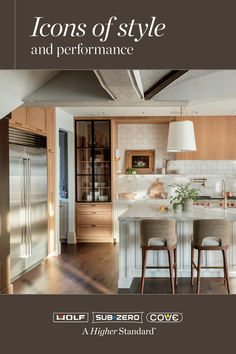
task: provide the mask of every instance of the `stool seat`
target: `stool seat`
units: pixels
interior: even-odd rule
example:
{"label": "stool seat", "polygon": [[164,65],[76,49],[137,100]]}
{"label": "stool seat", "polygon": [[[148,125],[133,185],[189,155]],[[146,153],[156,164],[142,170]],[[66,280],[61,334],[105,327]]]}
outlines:
{"label": "stool seat", "polygon": [[[199,294],[200,292],[200,276],[201,268],[217,268],[212,266],[204,267],[201,266],[202,254],[202,250],[222,251],[223,259],[224,278],[224,282],[226,281],[227,285],[228,293],[230,293],[230,286],[228,268],[227,256],[226,251],[229,246],[229,224],[227,220],[215,219],[211,220],[195,220],[193,224],[193,238],[191,250],[191,280],[192,286],[194,282],[193,275],[194,269],[198,270],[197,271],[197,282],[196,293]],[[198,266],[194,262],[194,249],[198,249]]]}
{"label": "stool seat", "polygon": [[[142,220],[140,224],[140,246],[142,250],[142,273],[141,282],[140,293],[143,294],[144,288],[144,280],[149,278],[145,278],[145,270],[148,268],[159,268],[157,269],[165,268],[169,268],[170,274],[171,289],[173,294],[175,293],[174,285],[173,272],[173,268],[175,271],[175,285],[177,285],[177,258],[176,241],[177,243],[176,234],[176,222],[173,220]],[[147,254],[149,250],[168,250],[169,267],[164,267],[146,266]],[[172,259],[172,253],[174,250],[174,265]]]}

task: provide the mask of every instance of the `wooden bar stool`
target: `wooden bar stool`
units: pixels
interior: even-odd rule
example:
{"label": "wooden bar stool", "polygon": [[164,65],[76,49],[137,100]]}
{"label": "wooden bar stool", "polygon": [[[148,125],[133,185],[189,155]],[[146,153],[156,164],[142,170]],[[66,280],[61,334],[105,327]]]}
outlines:
{"label": "wooden bar stool", "polygon": [[[142,220],[140,226],[140,246],[142,250],[142,273],[140,293],[143,294],[144,288],[144,279],[156,279],[154,278],[145,278],[145,269],[169,269],[170,273],[170,277],[171,289],[173,295],[175,293],[175,289],[173,275],[173,268],[175,271],[175,285],[177,285],[177,252],[176,245],[177,241],[176,236],[176,222],[173,220]],[[147,254],[149,250],[168,250],[169,266],[146,266]],[[173,265],[172,254],[174,250],[174,263]]]}
{"label": "wooden bar stool", "polygon": [[[208,269],[213,268],[224,269],[224,284],[226,280],[227,285],[228,293],[230,293],[230,285],[229,278],[228,265],[226,251],[229,246],[229,224],[227,220],[213,219],[215,220],[195,220],[193,224],[193,239],[191,251],[191,284],[193,285],[194,281],[193,274],[195,268],[197,271],[197,282],[196,293],[199,294],[200,292],[200,276],[201,268],[206,268]],[[221,250],[223,255],[223,267],[215,267],[211,266],[203,267],[201,266],[202,256],[202,250],[207,250],[216,251]],[[198,249],[198,266],[194,262],[194,249]]]}

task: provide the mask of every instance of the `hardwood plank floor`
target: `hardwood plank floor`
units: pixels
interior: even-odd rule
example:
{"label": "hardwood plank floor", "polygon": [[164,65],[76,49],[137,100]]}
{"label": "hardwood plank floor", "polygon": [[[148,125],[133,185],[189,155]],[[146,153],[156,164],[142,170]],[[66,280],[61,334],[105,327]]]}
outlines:
{"label": "hardwood plank floor", "polygon": [[[62,254],[57,257],[52,257],[36,267],[19,279],[14,282],[14,294],[118,294],[138,294],[140,287],[140,278],[135,278],[130,289],[118,289],[118,253],[119,245],[114,244],[84,244],[70,245],[62,244]],[[201,294],[227,294],[226,286],[223,283],[223,279],[213,278],[201,278]],[[160,279],[156,280],[146,280],[145,283],[144,293],[153,294],[170,294],[170,284],[169,279]],[[195,287],[191,286],[189,278],[179,278],[176,290],[176,294],[195,294]],[[231,293],[236,294],[236,278],[231,279]]]}
{"label": "hardwood plank floor", "polygon": [[79,294],[112,294],[117,293],[118,275],[118,245],[108,243],[104,244],[82,244],[70,245],[62,244],[62,254],[57,257],[52,257],[48,259],[43,263],[39,265],[19,279],[14,282],[13,287],[14,293],[19,294]]}

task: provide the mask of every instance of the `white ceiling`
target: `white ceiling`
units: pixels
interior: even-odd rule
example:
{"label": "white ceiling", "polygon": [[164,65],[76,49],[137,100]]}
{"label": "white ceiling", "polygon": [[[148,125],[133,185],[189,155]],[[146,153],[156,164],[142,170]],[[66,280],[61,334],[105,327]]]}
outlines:
{"label": "white ceiling", "polygon": [[187,115],[236,115],[236,70],[190,70],[161,91],[150,100],[143,100],[144,92],[172,70],[101,70],[95,71],[91,70],[83,71],[48,71],[42,70],[6,71],[0,70],[0,86],[1,118],[13,109],[22,104],[29,105],[56,106],[72,115],[81,116],[172,116],[179,115],[181,105],[186,107]]}

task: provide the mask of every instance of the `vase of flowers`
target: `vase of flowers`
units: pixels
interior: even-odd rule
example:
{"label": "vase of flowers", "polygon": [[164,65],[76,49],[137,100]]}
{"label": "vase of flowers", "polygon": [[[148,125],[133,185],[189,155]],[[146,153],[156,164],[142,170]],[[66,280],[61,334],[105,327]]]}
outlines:
{"label": "vase of flowers", "polygon": [[194,187],[193,188],[189,182],[188,184],[184,185],[178,184],[169,186],[173,188],[173,194],[170,199],[170,202],[173,206],[173,210],[176,212],[187,211],[191,211],[193,203],[193,202],[197,200],[197,196],[199,195],[199,188]]}

